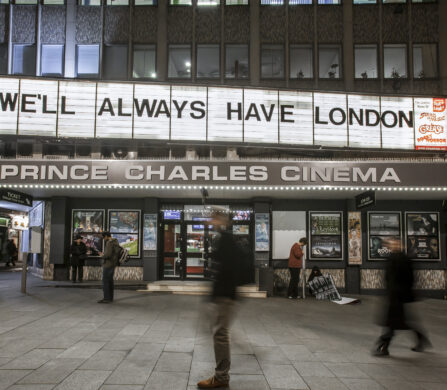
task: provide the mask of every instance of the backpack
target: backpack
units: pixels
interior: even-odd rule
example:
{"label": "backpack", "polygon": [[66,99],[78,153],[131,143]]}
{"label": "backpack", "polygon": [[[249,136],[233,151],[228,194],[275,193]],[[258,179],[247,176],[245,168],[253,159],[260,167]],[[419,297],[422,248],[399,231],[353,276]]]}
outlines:
{"label": "backpack", "polygon": [[121,266],[128,262],[130,259],[130,257],[128,249],[124,248],[121,246],[119,246],[118,254],[116,264],[117,262],[117,266]]}

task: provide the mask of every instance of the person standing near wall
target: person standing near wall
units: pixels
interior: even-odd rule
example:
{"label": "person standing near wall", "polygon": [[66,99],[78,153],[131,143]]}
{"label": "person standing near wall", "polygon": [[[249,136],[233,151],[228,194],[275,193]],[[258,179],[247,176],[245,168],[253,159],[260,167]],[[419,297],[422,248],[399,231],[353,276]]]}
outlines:
{"label": "person standing near wall", "polygon": [[87,248],[80,235],[77,235],[70,249],[71,258],[72,274],[72,282],[76,284],[76,280],[81,283],[83,279],[83,268],[85,260],[87,257]]}
{"label": "person standing near wall", "polygon": [[13,267],[15,266],[15,263],[18,259],[18,252],[17,247],[12,239],[9,239],[7,243],[6,250],[7,248],[7,261],[6,266],[10,266],[9,265],[11,262]]}
{"label": "person standing near wall", "polygon": [[114,280],[113,282],[115,268],[118,262],[119,251],[120,247],[117,239],[112,238],[110,232],[103,232],[102,235],[104,239],[105,243],[105,248],[104,253],[99,254],[103,257],[103,266],[102,264],[103,271],[102,280],[103,292],[104,296],[103,299],[98,301],[98,303],[109,303],[113,302],[114,288]]}
{"label": "person standing near wall", "polygon": [[302,267],[303,259],[304,252],[303,251],[304,246],[307,245],[308,241],[306,237],[302,237],[304,238],[300,238],[299,242],[294,244],[293,245],[290,250],[288,265],[290,274],[290,279],[288,291],[288,295],[289,299],[294,299],[298,298],[298,288],[300,276],[300,272]]}

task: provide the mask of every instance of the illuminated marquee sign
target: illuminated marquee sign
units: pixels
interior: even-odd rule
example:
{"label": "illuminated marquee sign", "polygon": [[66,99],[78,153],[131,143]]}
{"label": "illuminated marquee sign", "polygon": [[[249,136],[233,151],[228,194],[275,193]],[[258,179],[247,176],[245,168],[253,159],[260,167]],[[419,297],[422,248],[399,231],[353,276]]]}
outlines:
{"label": "illuminated marquee sign", "polygon": [[447,149],[446,124],[446,98],[387,97],[346,94],[197,86],[180,86],[170,85],[37,80],[1,78],[0,97],[0,134],[59,137],[112,138],[269,143],[347,147],[397,149]]}

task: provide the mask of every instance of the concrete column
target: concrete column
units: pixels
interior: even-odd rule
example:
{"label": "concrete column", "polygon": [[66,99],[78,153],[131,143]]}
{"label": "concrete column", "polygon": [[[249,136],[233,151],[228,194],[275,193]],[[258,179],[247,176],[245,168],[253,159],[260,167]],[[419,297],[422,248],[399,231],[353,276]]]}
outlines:
{"label": "concrete column", "polygon": [[319,81],[319,57],[318,36],[318,15],[317,17],[318,8],[317,1],[313,1],[314,13],[314,18],[313,22],[314,26],[314,45],[313,56],[314,62],[313,60],[314,80],[314,89],[318,89]]}
{"label": "concrete column", "polygon": [[250,4],[250,77],[252,86],[259,86],[260,82],[260,28],[260,1],[251,1]]}
{"label": "concrete column", "polygon": [[76,45],[76,13],[77,9],[76,0],[67,0],[66,10],[66,14],[65,49],[65,63],[64,76],[67,78],[74,78],[76,75],[75,65]]}
{"label": "concrete column", "polygon": [[343,23],[344,27],[343,44],[343,60],[342,69],[344,77],[345,83],[345,87],[346,91],[354,91],[354,64],[355,58],[354,58],[353,35],[353,6],[352,1],[343,1]]}
{"label": "concrete column", "polygon": [[157,9],[158,14],[157,15],[157,60],[157,69],[156,69],[158,81],[166,81],[167,77],[168,58],[167,53],[168,40],[167,39],[168,8],[168,1],[159,1]]}
{"label": "concrete column", "polygon": [[35,75],[40,76],[41,74],[41,28],[42,16],[41,18],[42,12],[42,6],[39,1],[37,6],[36,15],[36,71]]}
{"label": "concrete column", "polygon": [[[349,265],[349,250],[348,233],[342,244],[344,247],[344,251],[346,254],[345,283],[345,292],[352,294],[360,294],[361,280],[361,265]],[[365,243],[363,239],[363,232],[366,231],[366,227],[362,222],[362,235],[361,239],[362,245],[362,260],[367,257],[367,242]],[[348,214],[351,211],[357,211],[354,199],[346,199],[346,208]]]}
{"label": "concrete column", "polygon": [[70,219],[68,211],[68,198],[64,197],[54,197],[51,202],[51,213],[52,217],[51,224],[50,260],[50,264],[54,264],[54,280],[67,280],[69,275],[68,270],[68,251],[70,243]]}
{"label": "concrete column", "polygon": [[[159,279],[159,268],[158,253],[162,250],[160,247],[161,240],[160,237],[157,237],[157,248],[160,250],[150,251],[143,251],[143,281],[154,281]],[[159,215],[159,200],[156,198],[144,198],[143,221],[144,225],[144,214],[154,214]],[[157,226],[156,228],[158,233],[157,236],[161,234],[159,230],[159,222],[157,217]]]}
{"label": "concrete column", "polygon": [[441,95],[447,95],[447,24],[445,19],[445,15],[447,15],[447,1],[438,1],[438,5],[439,9],[438,13],[439,21],[439,63],[440,77]]}

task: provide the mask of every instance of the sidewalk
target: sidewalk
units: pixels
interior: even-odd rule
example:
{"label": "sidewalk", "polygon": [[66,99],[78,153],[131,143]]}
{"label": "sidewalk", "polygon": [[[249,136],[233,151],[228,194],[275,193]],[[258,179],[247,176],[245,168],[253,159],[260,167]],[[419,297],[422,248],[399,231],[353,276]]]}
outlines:
{"label": "sidewalk", "polygon": [[[28,277],[28,296],[20,295],[20,273],[0,273],[0,389],[23,390],[75,390],[193,390],[197,381],[213,374],[214,360],[211,335],[206,314],[207,303],[204,297],[146,293],[123,290],[116,291],[116,303],[101,306],[95,302],[102,297],[101,290],[90,288],[53,288],[50,282]],[[414,353],[410,349],[414,341],[405,332],[398,335],[390,348],[391,358],[374,358],[369,352],[381,329],[374,324],[376,310],[381,301],[376,297],[362,296],[362,304],[341,306],[330,302],[310,299],[294,301],[281,298],[247,299],[240,302],[238,315],[232,330],[232,364],[230,389],[235,390],[301,389],[324,390],[373,390],[377,389],[410,390],[416,389],[445,390],[447,381],[447,301],[427,300],[416,303],[435,348],[427,353]]]}

